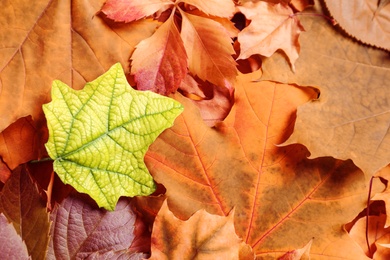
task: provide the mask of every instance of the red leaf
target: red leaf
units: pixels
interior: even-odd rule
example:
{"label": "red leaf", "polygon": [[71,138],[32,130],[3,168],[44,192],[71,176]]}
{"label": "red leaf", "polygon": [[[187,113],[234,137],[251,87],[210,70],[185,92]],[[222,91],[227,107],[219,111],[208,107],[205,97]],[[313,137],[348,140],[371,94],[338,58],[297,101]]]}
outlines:
{"label": "red leaf", "polygon": [[[119,200],[115,211],[111,212],[97,208],[85,202],[82,194],[73,194],[67,198],[55,209],[51,215],[52,225],[51,234],[53,234],[49,245],[48,258],[55,259],[59,258],[64,259],[85,259],[89,257],[121,255],[131,244],[134,238],[133,229],[134,231],[135,215],[130,208],[129,201],[124,199]],[[127,257],[134,255],[127,251]]]}
{"label": "red leaf", "polygon": [[179,9],[183,19],[181,34],[188,57],[189,61],[189,70],[203,80],[206,80],[218,86],[226,87],[232,90],[232,86],[237,74],[236,64],[231,55],[235,53],[232,45],[232,41],[227,30],[220,24],[210,19],[186,13]]}
{"label": "red leaf", "polygon": [[17,233],[21,236],[23,241],[25,242],[29,253],[33,259],[43,259],[48,242],[49,228],[48,214],[46,211],[46,205],[40,197],[37,190],[30,177],[24,165],[18,167],[12,172],[11,177],[6,183],[0,196],[0,212],[3,212],[9,221],[11,221]]}
{"label": "red leaf", "polygon": [[150,90],[162,94],[168,94],[177,90],[185,76],[187,72],[187,56],[179,33],[174,22],[173,13],[168,20],[161,25],[151,37],[142,41],[137,45],[132,57],[132,72],[135,76],[138,90]]}
{"label": "red leaf", "polygon": [[101,10],[109,18],[115,21],[128,22],[134,21],[151,15],[160,10],[164,10],[174,3],[170,0],[141,0],[143,1],[135,0],[108,0],[104,5]]}

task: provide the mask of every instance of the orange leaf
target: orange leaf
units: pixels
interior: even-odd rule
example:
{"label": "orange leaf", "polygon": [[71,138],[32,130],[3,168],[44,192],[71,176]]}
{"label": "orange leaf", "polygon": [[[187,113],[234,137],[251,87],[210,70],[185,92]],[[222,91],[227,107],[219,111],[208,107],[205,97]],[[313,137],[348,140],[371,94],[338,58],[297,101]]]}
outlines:
{"label": "orange leaf", "polygon": [[42,104],[49,101],[52,82],[56,78],[77,89],[83,87],[87,81],[91,81],[103,73],[115,63],[119,61],[127,69],[129,56],[138,42],[153,33],[157,24],[146,19],[130,24],[106,24],[102,18],[95,15],[100,9],[105,0],[91,1],[39,1],[33,4],[26,0],[17,0],[3,2],[0,11],[0,25],[1,23],[0,37],[6,44],[0,54],[0,77],[1,81],[0,104],[0,132],[19,118],[31,115],[35,122],[42,117]]}
{"label": "orange leaf", "polygon": [[235,88],[235,102],[231,111],[225,121],[212,128],[207,127],[191,102],[176,93],[176,97],[185,107],[183,114],[177,118],[173,127],[165,131],[150,147],[145,159],[148,168],[156,181],[164,185],[170,210],[180,219],[187,219],[198,210],[203,209],[212,214],[226,216],[235,207],[235,228],[239,237],[252,247],[258,258],[276,258],[307,243],[311,238],[315,237],[310,254],[316,256],[354,257],[358,259],[364,254],[342,228],[343,224],[350,220],[360,212],[366,200],[366,178],[350,161],[345,162],[327,158],[312,160],[307,159],[307,150],[299,144],[281,148],[275,145],[284,141],[292,130],[296,107],[318,95],[314,90],[267,82],[253,82],[260,74],[239,75]]}
{"label": "orange leaf", "polygon": [[325,1],[326,5],[332,16],[336,19],[338,23],[348,34],[364,43],[365,43],[389,50],[390,50],[390,36],[389,32],[390,24],[390,5],[384,3],[384,4],[377,0],[368,0],[364,1],[356,0],[350,0],[348,1]]}
{"label": "orange leaf", "polygon": [[255,3],[249,2],[242,6],[238,6],[238,9],[251,21],[250,25],[242,30],[238,35],[238,41],[240,42],[241,52],[238,59],[245,59],[254,54],[260,54],[264,56],[269,57],[279,49],[283,50],[287,55],[292,66],[294,69],[294,64],[299,55],[300,47],[298,39],[299,35],[304,29],[297,17],[293,15],[293,12],[289,6],[285,4],[273,4],[261,1]]}
{"label": "orange leaf", "polygon": [[40,123],[38,124],[31,119],[31,117],[25,117],[18,120],[0,133],[0,155],[11,170],[15,169],[19,165],[34,159],[39,159],[44,154],[46,154],[46,150],[43,144],[48,137],[45,123]]}
{"label": "orange leaf", "polygon": [[187,220],[183,221],[175,217],[168,207],[165,200],[156,218],[153,228],[152,235],[151,259],[239,259],[240,252],[244,251],[248,254],[241,255],[242,259],[254,259],[253,253],[246,248],[248,247],[236,234],[234,228],[234,211],[225,217],[210,214],[203,210],[198,211]]}
{"label": "orange leaf", "polygon": [[279,260],[297,260],[306,259],[310,259],[310,250],[313,240],[312,238],[303,248],[297,249],[289,252],[282,256]]}
{"label": "orange leaf", "polygon": [[221,17],[225,17],[229,18],[234,15],[233,14],[235,10],[235,6],[232,0],[180,0],[177,2],[183,2],[192,5],[196,7],[203,12],[209,15],[211,15]]}
{"label": "orange leaf", "polygon": [[142,41],[137,45],[132,57],[132,66],[131,71],[135,76],[138,90],[150,90],[162,94],[168,94],[177,90],[187,73],[187,56],[179,33],[174,22],[174,12],[173,12],[169,19],[162,24],[152,36]]}
{"label": "orange leaf", "polygon": [[179,9],[183,19],[182,24],[181,37],[182,37],[189,61],[189,70],[195,75],[199,76],[202,80],[206,80],[218,86],[226,87],[232,90],[233,83],[237,74],[236,64],[231,55],[235,53],[232,44],[228,31],[220,24],[210,19],[186,13]]}
{"label": "orange leaf", "polygon": [[161,10],[165,10],[174,4],[171,0],[141,0],[143,1],[135,0],[108,0],[104,5],[101,10],[109,18],[115,21],[131,22],[151,15]]}

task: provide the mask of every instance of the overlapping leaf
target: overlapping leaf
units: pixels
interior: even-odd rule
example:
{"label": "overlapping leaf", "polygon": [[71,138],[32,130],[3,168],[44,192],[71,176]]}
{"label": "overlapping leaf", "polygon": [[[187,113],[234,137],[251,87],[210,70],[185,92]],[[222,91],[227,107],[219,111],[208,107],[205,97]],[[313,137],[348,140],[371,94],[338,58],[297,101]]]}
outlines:
{"label": "overlapping leaf", "polygon": [[234,51],[231,40],[227,31],[222,25],[210,19],[194,15],[181,11],[183,21],[182,22],[182,27],[181,34],[188,57],[189,61],[189,69],[193,74],[198,76],[202,79],[222,87],[233,89],[232,85],[235,79],[237,72],[233,58]]}
{"label": "overlapping leaf", "polygon": [[139,90],[149,90],[166,95],[174,92],[179,88],[187,73],[187,57],[180,34],[175,24],[173,15],[171,15],[169,19],[162,24],[152,36],[138,44],[132,56],[132,73],[135,74],[135,78]]}
{"label": "overlapping leaf", "polygon": [[12,223],[17,233],[22,239],[27,246],[28,254],[32,256],[33,259],[43,259],[45,254],[49,239],[49,217],[46,211],[46,205],[39,195],[36,187],[33,183],[24,165],[18,167],[12,172],[11,177],[6,183],[0,195],[0,213],[3,213],[7,217],[8,221]]}
{"label": "overlapping leaf", "polygon": [[296,63],[296,70],[294,74],[282,55],[276,54],[265,60],[263,64],[264,78],[282,82],[294,83],[303,86],[318,86],[321,92],[320,98],[304,105],[299,108],[294,132],[285,144],[301,143],[308,147],[312,158],[324,156],[331,156],[341,159],[352,159],[355,164],[368,174],[373,174],[383,167],[389,164],[390,140],[389,128],[390,116],[388,112],[390,108],[390,89],[386,86],[390,79],[390,59],[387,52],[367,47],[345,37],[324,19],[319,19],[315,17],[305,17],[302,21],[307,31],[301,38],[301,52],[300,57]]}
{"label": "overlapping leaf", "polygon": [[281,3],[275,4],[260,1],[256,3],[250,2],[238,7],[238,8],[251,22],[249,26],[243,29],[238,35],[238,41],[240,42],[241,50],[240,55],[237,59],[245,59],[254,54],[260,54],[264,56],[269,57],[279,49],[283,50],[287,56],[293,68],[295,62],[299,56],[300,46],[298,39],[300,34],[304,29],[297,17],[293,15],[292,9],[286,4]]}
{"label": "overlapping leaf", "polygon": [[73,194],[67,198],[55,209],[51,215],[52,226],[51,231],[52,234],[47,255],[47,259],[122,259],[119,257],[124,257],[127,259],[141,259],[146,256],[142,253],[134,252],[127,250],[134,238],[133,231],[136,217],[130,207],[128,199],[122,199],[118,202],[115,212],[109,212],[105,210],[96,208],[96,206],[90,204],[79,194]]}
{"label": "overlapping leaf", "polygon": [[[256,83],[250,81],[259,77],[259,74],[240,77],[236,86],[235,104],[231,112],[224,122],[211,129],[203,123],[193,106],[184,99],[177,97],[186,107],[184,113],[175,121],[175,126],[162,134],[150,148],[146,157],[146,163],[156,181],[165,185],[169,208],[178,218],[187,219],[199,209],[204,209],[210,213],[225,216],[235,207],[235,228],[238,236],[252,247],[257,257],[270,258],[274,259],[295,248],[300,248],[315,236],[310,253],[314,256],[330,256],[360,259],[365,256],[342,228],[343,224],[350,220],[360,212],[366,200],[366,181],[363,173],[350,162],[343,162],[328,158],[313,160],[306,159],[307,150],[301,146],[276,147],[292,132],[295,110],[297,106],[316,96],[315,92],[309,89],[304,90],[291,86],[268,82]],[[143,198],[144,203],[149,198]]]}
{"label": "overlapping leaf", "polygon": [[[23,0],[11,1],[2,1],[2,6],[0,10],[0,79],[1,83],[0,100],[0,132],[18,119],[32,115],[33,125],[29,123],[16,123],[13,127],[12,137],[26,137],[27,132],[43,122],[42,104],[49,101],[51,84],[54,79],[59,79],[73,88],[78,89],[101,74],[116,62],[120,61],[128,72],[129,57],[136,45],[141,40],[150,36],[156,28],[156,23],[151,21],[139,21],[129,25],[111,23],[107,24],[97,14],[105,0],[91,1],[78,0],[69,2],[45,1],[40,1],[33,4],[29,1]],[[2,144],[0,150],[5,162],[13,169],[17,164],[32,159],[38,159],[37,148],[42,144],[35,139],[37,147],[33,148],[32,143],[33,139],[27,140],[17,138],[18,142],[12,142],[12,155],[2,152],[7,148]],[[40,133],[36,133],[41,137],[45,137]]]}
{"label": "overlapping leaf", "polygon": [[349,1],[325,1],[327,7],[340,26],[346,31],[346,33],[359,40],[365,43],[389,50],[390,50],[390,18],[389,20],[390,12],[390,5],[386,4],[386,1],[368,0],[364,1],[354,0]]}
{"label": "overlapping leaf", "polygon": [[86,85],[84,89],[77,92],[58,80],[53,83],[52,96],[52,101],[43,107],[46,116],[48,121],[49,137],[46,147],[50,156],[54,161],[54,169],[64,183],[72,185],[78,191],[89,194],[97,203],[101,207],[113,210],[120,196],[150,195],[156,187],[143,161],[143,157],[149,146],[161,132],[172,125],[175,118],[182,110],[182,106],[176,101],[152,92],[144,92],[133,90],[127,82],[121,65],[117,63],[103,75]]}
{"label": "overlapping leaf", "polygon": [[210,214],[203,210],[197,212],[186,221],[181,220],[175,217],[168,207],[165,201],[157,216],[153,227],[152,240],[152,254],[150,259],[248,259],[253,259],[253,254],[250,249],[236,234],[234,228],[234,213],[232,212],[227,216],[218,216]]}

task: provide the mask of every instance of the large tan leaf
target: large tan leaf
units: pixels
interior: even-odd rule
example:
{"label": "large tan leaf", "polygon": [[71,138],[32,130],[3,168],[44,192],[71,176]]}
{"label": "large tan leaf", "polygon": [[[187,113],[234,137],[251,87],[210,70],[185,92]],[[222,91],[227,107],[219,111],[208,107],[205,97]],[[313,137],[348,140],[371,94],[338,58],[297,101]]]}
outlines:
{"label": "large tan leaf", "polygon": [[390,50],[390,5],[377,0],[367,0],[363,1],[359,0],[352,0],[344,1],[340,0],[336,1],[332,0],[325,0],[326,5],[331,14],[348,34],[365,43],[389,50]]}
{"label": "large tan leaf", "polygon": [[182,16],[182,23],[181,34],[188,57],[189,61],[189,70],[203,80],[206,80],[216,85],[231,89],[237,73],[236,64],[231,55],[235,53],[232,45],[232,41],[227,30],[219,23],[208,18],[192,15],[179,9]]}
{"label": "large tan leaf", "polygon": [[186,221],[178,219],[169,209],[165,200],[157,216],[153,227],[152,236],[151,259],[161,260],[166,259],[237,259],[241,256],[241,259],[253,259],[253,254],[250,249],[236,234],[234,228],[234,211],[225,217],[210,214],[203,210],[198,211]]}
{"label": "large tan leaf", "polygon": [[170,210],[180,219],[187,219],[198,210],[204,208],[208,213],[226,216],[235,207],[235,228],[238,236],[253,248],[258,258],[274,259],[294,249],[301,248],[315,236],[310,252],[317,259],[328,259],[332,256],[348,259],[365,259],[364,254],[342,228],[344,224],[354,218],[364,207],[367,194],[365,175],[349,161],[345,162],[327,158],[312,160],[306,159],[307,151],[303,146],[293,145],[286,147],[279,147],[275,145],[283,142],[292,131],[296,107],[316,96],[316,92],[310,89],[303,89],[288,85],[283,85],[270,82],[250,82],[260,76],[259,74],[240,76],[236,84],[235,103],[228,117],[214,128],[210,128],[205,125],[192,103],[178,95],[176,97],[185,107],[183,114],[177,118],[174,126],[163,133],[150,148],[145,158],[147,166],[157,182],[165,186]]}
{"label": "large tan leaf", "polygon": [[165,95],[176,91],[181,84],[187,73],[187,57],[180,34],[174,22],[174,13],[172,13],[169,19],[162,24],[152,36],[140,42],[137,46],[131,58],[132,60],[132,64],[131,73],[135,75],[138,90],[150,90]]}
{"label": "large tan leaf", "polygon": [[2,2],[0,10],[0,80],[1,84],[0,101],[0,132],[19,118],[31,115],[35,121],[42,116],[41,105],[49,100],[51,84],[54,79],[59,79],[75,89],[81,88],[84,84],[100,75],[116,62],[120,61],[124,67],[128,69],[128,61],[131,53],[138,42],[154,33],[156,24],[146,20],[140,21],[130,26],[121,24],[106,24],[100,17],[95,15],[100,9],[105,0],[93,1],[82,0],[70,1],[38,1],[33,4],[26,0],[7,0]]}
{"label": "large tan leaf", "polygon": [[264,61],[263,65],[264,79],[270,79],[281,82],[295,83],[301,86],[318,86],[321,92],[320,98],[299,107],[294,132],[285,144],[301,143],[308,147],[312,158],[324,156],[331,156],[341,159],[352,159],[355,164],[368,174],[372,174],[389,164],[390,142],[389,124],[390,120],[390,89],[388,85],[390,81],[390,58],[388,53],[362,45],[343,35],[325,20],[317,17],[301,17],[306,30],[301,39],[301,54],[296,63],[296,70],[294,74],[281,54],[276,54]]}
{"label": "large tan leaf", "polygon": [[300,34],[304,30],[297,17],[293,15],[292,9],[286,4],[273,4],[261,1],[255,3],[249,2],[242,6],[237,7],[251,22],[250,25],[242,30],[238,35],[238,41],[240,42],[241,50],[240,55],[237,59],[245,59],[254,54],[260,54],[264,56],[269,57],[279,49],[283,50],[287,56],[293,68],[294,68],[294,64],[299,55],[300,47],[298,39]]}

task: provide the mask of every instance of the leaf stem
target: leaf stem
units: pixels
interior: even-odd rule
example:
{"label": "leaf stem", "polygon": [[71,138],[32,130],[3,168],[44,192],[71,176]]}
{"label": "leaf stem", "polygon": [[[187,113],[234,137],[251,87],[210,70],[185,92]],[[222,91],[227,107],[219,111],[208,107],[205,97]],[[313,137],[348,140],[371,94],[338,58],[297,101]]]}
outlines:
{"label": "leaf stem", "polygon": [[36,160],[31,160],[30,163],[37,163],[47,161],[53,161],[53,159],[49,157],[45,157],[47,158],[44,158]]}
{"label": "leaf stem", "polygon": [[372,256],[369,241],[368,234],[369,216],[370,211],[369,208],[371,193],[372,189],[372,185],[373,179],[375,177],[371,177],[369,187],[368,197],[367,201],[366,214],[366,232],[365,237],[366,235],[366,241],[368,249],[369,255]]}

